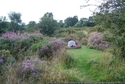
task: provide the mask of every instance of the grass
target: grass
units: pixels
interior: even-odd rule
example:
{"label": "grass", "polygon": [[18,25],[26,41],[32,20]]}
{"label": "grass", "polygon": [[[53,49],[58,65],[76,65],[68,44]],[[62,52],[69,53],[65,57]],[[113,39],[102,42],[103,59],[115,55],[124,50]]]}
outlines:
{"label": "grass", "polygon": [[80,49],[70,49],[66,51],[71,55],[71,57],[75,58],[74,59],[74,67],[73,67],[69,69],[75,68],[79,71],[81,75],[80,78],[81,79],[83,79],[80,81],[87,82],[93,82],[104,81],[102,82],[106,81],[107,75],[106,71],[104,70],[102,70],[96,67],[99,65],[99,62],[104,54],[105,54],[105,52],[96,50],[94,49],[90,49],[86,46],[82,46],[82,48]]}

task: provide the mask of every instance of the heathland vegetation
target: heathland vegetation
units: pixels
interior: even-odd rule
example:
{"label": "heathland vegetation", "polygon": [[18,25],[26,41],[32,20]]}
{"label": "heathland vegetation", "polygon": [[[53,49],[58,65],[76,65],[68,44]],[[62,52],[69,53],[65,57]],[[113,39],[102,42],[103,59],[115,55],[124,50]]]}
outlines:
{"label": "heathland vegetation", "polygon": [[[49,82],[125,82],[125,45],[124,47],[125,41],[125,24],[124,26],[125,18],[125,0],[107,0],[98,7],[100,11],[94,13],[94,15],[87,18],[81,18],[79,21],[77,16],[69,17],[64,20],[64,23],[61,19],[58,23],[53,17],[53,14],[48,12],[43,15],[40,20],[38,24],[34,21],[30,21],[28,24],[22,23],[21,18],[21,13],[13,12],[9,13],[10,22],[6,20],[6,17],[2,16],[0,18],[0,84],[45,84]],[[67,43],[70,39],[74,39],[76,41],[81,45],[81,49],[66,49]]]}

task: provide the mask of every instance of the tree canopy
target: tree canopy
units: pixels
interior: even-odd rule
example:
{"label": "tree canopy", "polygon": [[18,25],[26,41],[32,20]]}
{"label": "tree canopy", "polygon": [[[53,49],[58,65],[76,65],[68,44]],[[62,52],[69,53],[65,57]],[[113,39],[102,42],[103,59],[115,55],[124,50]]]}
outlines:
{"label": "tree canopy", "polygon": [[72,17],[69,17],[64,20],[64,21],[68,28],[70,25],[71,27],[75,25],[78,21],[78,17],[76,16]]}
{"label": "tree canopy", "polygon": [[5,32],[8,27],[8,23],[5,16],[1,16],[0,19],[0,34]]}
{"label": "tree canopy", "polygon": [[40,19],[39,26],[41,30],[41,32],[45,35],[52,36],[50,35],[54,34],[54,32],[58,27],[57,21],[53,19],[53,14],[51,13],[47,13],[49,12],[45,13],[43,17]]}

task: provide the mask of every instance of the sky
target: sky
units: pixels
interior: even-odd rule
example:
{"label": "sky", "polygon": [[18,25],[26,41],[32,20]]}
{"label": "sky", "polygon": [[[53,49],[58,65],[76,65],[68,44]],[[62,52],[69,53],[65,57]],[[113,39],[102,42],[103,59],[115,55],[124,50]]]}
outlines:
{"label": "sky", "polygon": [[[43,15],[47,12],[52,12],[54,17],[57,21],[60,20],[64,20],[68,17],[78,16],[79,19],[84,17],[89,18],[87,17],[92,16],[92,12],[96,7],[93,6],[89,7],[83,7],[81,10],[80,6],[84,4],[86,4],[86,0],[0,0],[0,16],[6,16],[8,19],[8,13],[12,12],[16,12],[21,13],[22,16],[21,17],[22,22],[26,23],[27,25],[29,22],[30,21],[34,21],[39,22],[41,17],[43,17]],[[95,1],[97,0],[90,0],[93,1],[88,3],[98,4]]]}

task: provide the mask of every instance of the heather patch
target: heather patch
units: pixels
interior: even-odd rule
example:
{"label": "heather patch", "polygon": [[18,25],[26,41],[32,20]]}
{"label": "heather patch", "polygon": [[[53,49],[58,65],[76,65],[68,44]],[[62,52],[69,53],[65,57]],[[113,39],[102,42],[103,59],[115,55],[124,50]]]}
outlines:
{"label": "heather patch", "polygon": [[39,36],[40,34],[40,32],[39,31],[35,31],[35,32],[31,34],[27,33],[20,33],[20,31],[16,32],[18,33],[14,32],[8,31],[6,33],[2,34],[2,38],[8,38],[6,39],[16,40],[23,39],[34,36]]}
{"label": "heather patch", "polygon": [[[19,31],[18,33],[14,32],[7,32],[0,37],[0,49],[4,50],[8,50],[10,52],[10,56],[11,55],[17,59],[20,57],[23,57],[27,55],[27,56],[30,55],[35,52],[36,52],[39,47],[45,43],[44,40],[45,40],[44,36],[40,33],[38,32],[40,31],[35,31],[34,33],[30,34],[26,33],[22,33],[22,35]],[[28,53],[30,52],[28,51],[32,51],[32,53]],[[34,47],[33,45],[37,45],[36,44],[38,45]],[[7,53],[3,53],[4,55]],[[38,43],[41,42],[43,43]],[[47,41],[46,42],[47,44]]]}
{"label": "heather patch", "polygon": [[101,34],[96,33],[94,34],[89,37],[88,46],[90,48],[95,48],[100,50],[104,50],[105,48],[109,47],[109,43],[108,45],[105,41],[104,42],[101,36]]}
{"label": "heather patch", "polygon": [[32,58],[31,56],[31,58],[23,60],[19,67],[17,69],[17,77],[21,78],[22,81],[25,80],[29,79],[31,77],[37,80],[41,79],[42,77],[42,70],[40,66],[41,60],[40,60],[37,58]]}
{"label": "heather patch", "polygon": [[56,53],[60,52],[61,50],[61,49],[65,48],[66,44],[65,45],[64,41],[57,39],[54,39],[50,40],[48,45],[45,45],[41,47],[38,51],[38,55],[41,57],[45,57],[50,58],[51,57],[52,59],[52,56]]}

